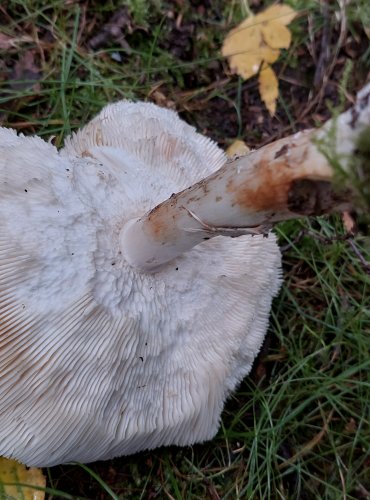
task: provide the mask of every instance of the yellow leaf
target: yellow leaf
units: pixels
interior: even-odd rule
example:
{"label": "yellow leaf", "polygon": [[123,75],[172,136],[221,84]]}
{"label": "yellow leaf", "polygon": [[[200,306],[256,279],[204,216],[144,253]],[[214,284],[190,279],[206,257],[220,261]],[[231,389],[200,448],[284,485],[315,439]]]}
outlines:
{"label": "yellow leaf", "polygon": [[231,158],[235,156],[242,156],[246,154],[250,151],[250,149],[246,144],[244,141],[237,139],[233,141],[233,142],[226,150],[226,152],[227,156]]}
{"label": "yellow leaf", "polygon": [[271,117],[275,114],[276,108],[276,103],[278,96],[278,80],[275,73],[272,68],[268,65],[264,65],[259,75],[259,90],[261,97],[270,113]]}
{"label": "yellow leaf", "polygon": [[27,468],[18,462],[1,457],[0,458],[0,498],[4,498],[13,500],[43,500],[45,496],[44,491],[39,490],[19,485],[24,484],[45,488],[46,484],[46,480],[40,469],[34,468]]}
{"label": "yellow leaf", "polygon": [[273,5],[257,15],[253,15],[247,18],[235,28],[229,32],[224,41],[222,48],[222,55],[228,58],[230,68],[245,79],[252,77],[264,68],[264,75],[260,75],[259,84],[261,95],[271,114],[275,114],[278,85],[276,75],[268,65],[274,63],[279,57],[281,48],[289,48],[291,41],[291,34],[287,26],[297,14],[291,7],[284,5]]}
{"label": "yellow leaf", "polygon": [[262,43],[260,48],[260,52],[263,61],[270,64],[276,61],[280,55],[280,51],[276,49],[274,49],[270,47],[264,43]]}
{"label": "yellow leaf", "polygon": [[256,16],[255,17],[260,23],[265,22],[276,21],[285,26],[291,23],[297,14],[290,6],[277,4],[271,6]]}
{"label": "yellow leaf", "polygon": [[222,47],[222,55],[229,58],[229,67],[245,79],[257,74],[262,63],[263,59],[260,51],[260,47],[263,43],[261,28],[254,26],[254,15],[244,21],[236,28],[230,31],[225,40]]}
{"label": "yellow leaf", "polygon": [[291,41],[291,33],[287,27],[277,21],[271,21],[266,24],[263,23],[261,27],[261,31],[265,42],[268,46],[274,49],[285,48],[289,48]]}
{"label": "yellow leaf", "polygon": [[230,59],[230,68],[246,80],[253,76],[257,74],[261,66],[263,60],[261,58],[260,54],[249,54],[247,58],[241,59],[235,56]]}
{"label": "yellow leaf", "polygon": [[262,41],[260,26],[256,26],[255,20],[255,16],[252,15],[241,23],[235,28],[231,30],[225,39],[222,48],[222,55],[226,57],[241,54],[257,49]]}
{"label": "yellow leaf", "polygon": [[247,79],[258,73],[261,67],[262,63],[274,63],[278,58],[280,53],[279,48],[288,48],[291,41],[291,35],[286,25],[289,24],[296,14],[294,10],[288,6],[282,5],[274,5],[259,14],[250,16],[241,23],[235,28],[229,32],[224,41],[222,48],[222,55],[228,58],[230,67],[234,71],[245,79]]}

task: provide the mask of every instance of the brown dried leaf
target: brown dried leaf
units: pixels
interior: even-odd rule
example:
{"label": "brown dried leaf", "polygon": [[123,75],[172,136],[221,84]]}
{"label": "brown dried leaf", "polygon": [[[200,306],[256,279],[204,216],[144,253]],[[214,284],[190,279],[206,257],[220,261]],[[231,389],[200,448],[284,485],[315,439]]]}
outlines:
{"label": "brown dried leaf", "polygon": [[354,234],[356,234],[357,230],[357,225],[355,220],[352,216],[349,211],[344,211],[341,215],[342,221],[345,229],[347,233]]}
{"label": "brown dried leaf", "polygon": [[176,109],[176,105],[174,101],[165,96],[160,90],[155,90],[151,92],[150,91],[150,96],[157,105],[170,109]]}
{"label": "brown dried leaf", "polygon": [[88,45],[90,49],[95,50],[108,45],[113,42],[117,43],[130,54],[132,51],[125,38],[126,34],[132,33],[133,29],[131,16],[127,7],[123,7],[114,12],[114,13],[108,22],[101,27],[98,32],[89,40]]}
{"label": "brown dried leaf", "polygon": [[347,423],[346,423],[345,427],[345,431],[349,433],[355,433],[357,430],[357,424],[355,420],[351,417]]}
{"label": "brown dried leaf", "polygon": [[9,84],[11,88],[18,90],[25,90],[31,88],[38,90],[38,82],[41,78],[41,69],[37,63],[35,56],[35,52],[31,50],[28,50],[21,55],[19,59],[15,64],[12,72],[10,76],[11,81]]}

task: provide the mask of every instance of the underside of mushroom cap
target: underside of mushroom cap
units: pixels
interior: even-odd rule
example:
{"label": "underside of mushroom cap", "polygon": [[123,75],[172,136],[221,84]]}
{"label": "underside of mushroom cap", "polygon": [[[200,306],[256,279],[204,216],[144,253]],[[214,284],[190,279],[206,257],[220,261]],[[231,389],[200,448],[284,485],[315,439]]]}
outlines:
{"label": "underside of mushroom cap", "polygon": [[180,120],[175,113],[150,104],[123,102],[106,107],[90,124],[66,141],[66,147],[61,153],[43,141],[19,137],[3,145],[0,129],[0,323],[0,455],[13,457],[29,465],[48,466],[70,461],[90,462],[169,444],[185,445],[210,439],[217,431],[225,399],[249,371],[264,338],[272,299],[280,286],[280,253],[274,236],[243,236],[233,239],[220,236],[204,242],[150,275],[131,268],[120,251],[119,233],[125,221],[142,214],[171,195],[218,169],[224,163],[224,156],[217,146]]}

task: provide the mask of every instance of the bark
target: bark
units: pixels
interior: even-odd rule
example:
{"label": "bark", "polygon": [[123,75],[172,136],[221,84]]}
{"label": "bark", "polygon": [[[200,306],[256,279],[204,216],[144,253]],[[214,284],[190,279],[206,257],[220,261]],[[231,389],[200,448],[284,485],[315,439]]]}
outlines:
{"label": "bark", "polygon": [[183,191],[174,195],[141,217],[126,224],[121,235],[122,251],[133,266],[146,271],[154,271],[160,266],[205,240],[218,235],[235,237],[245,234],[267,233],[275,222],[310,215],[320,215],[349,208],[349,190],[338,184],[338,171],[348,172],[361,144],[370,142],[370,83],[358,94],[356,103],[351,109],[327,123],[320,129],[301,132],[275,142],[239,158],[230,160],[218,171]]}

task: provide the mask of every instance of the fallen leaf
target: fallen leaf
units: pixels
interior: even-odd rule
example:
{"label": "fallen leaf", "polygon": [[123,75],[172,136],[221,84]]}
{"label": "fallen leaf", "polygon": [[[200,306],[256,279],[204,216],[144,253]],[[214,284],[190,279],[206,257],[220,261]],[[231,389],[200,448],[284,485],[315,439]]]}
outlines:
{"label": "fallen leaf", "polygon": [[176,105],[174,101],[165,96],[160,90],[156,89],[149,93],[150,96],[157,105],[171,109],[176,109]]}
{"label": "fallen leaf", "polygon": [[262,23],[261,30],[265,42],[270,48],[274,49],[285,48],[285,49],[289,48],[291,41],[291,33],[287,27],[281,24],[277,21],[271,21],[267,24]]}
{"label": "fallen leaf", "polygon": [[245,79],[249,78],[258,72],[262,61],[260,51],[261,47],[264,43],[262,37],[260,26],[255,26],[254,21],[255,17],[251,16],[244,21],[236,28],[230,31],[224,42],[222,49],[222,55],[228,57],[230,68]]}
{"label": "fallen leaf", "polygon": [[291,7],[284,5],[273,5],[257,15],[252,15],[246,19],[235,28],[229,32],[224,41],[222,48],[222,55],[228,58],[230,68],[244,79],[250,78],[263,70],[265,74],[260,77],[260,88],[265,92],[261,96],[265,103],[269,103],[268,108],[271,114],[275,113],[278,88],[276,75],[268,65],[274,63],[280,55],[280,49],[287,49],[291,42],[291,34],[287,26],[297,14]]}
{"label": "fallen leaf", "polygon": [[[45,497],[45,492],[31,487],[34,486],[45,488],[46,484],[46,479],[39,468],[28,468],[19,462],[0,457],[0,498],[23,500],[43,500]],[[30,486],[21,486],[25,484]]]}
{"label": "fallen leaf", "polygon": [[233,143],[226,149],[226,153],[228,157],[232,158],[236,156],[242,156],[246,154],[250,151],[250,149],[244,141],[239,139],[237,139],[233,141]]}
{"label": "fallen leaf", "polygon": [[270,63],[274,63],[278,58],[281,52],[277,49],[273,49],[267,45],[263,45],[260,49],[260,54],[262,57],[263,62]]}
{"label": "fallen leaf", "polygon": [[278,21],[281,24],[285,26],[289,24],[293,21],[297,14],[289,5],[276,4],[269,7],[265,10],[256,16],[255,16],[258,20],[260,22]]}
{"label": "fallen leaf", "polygon": [[357,226],[356,222],[354,218],[349,211],[344,211],[341,215],[343,225],[347,233],[354,235],[357,231]]}
{"label": "fallen leaf", "polygon": [[41,69],[36,61],[35,51],[31,50],[28,50],[19,56],[19,60],[15,64],[10,76],[10,80],[9,84],[12,89],[20,91],[25,90],[32,89],[37,93],[40,89],[39,81],[42,76]]}
{"label": "fallen leaf", "polygon": [[278,80],[275,73],[271,67],[266,64],[262,69],[259,74],[259,91],[262,99],[271,115],[274,116],[276,109],[276,103],[278,96],[279,92],[278,87]]}
{"label": "fallen leaf", "polygon": [[355,419],[351,417],[347,423],[346,423],[345,427],[345,431],[349,433],[355,433],[357,430],[357,425]]}
{"label": "fallen leaf", "polygon": [[119,44],[127,53],[131,54],[132,50],[125,38],[126,34],[131,34],[133,31],[132,21],[131,16],[127,7],[123,7],[114,12],[114,13],[108,22],[104,24],[94,36],[88,41],[88,47],[93,50],[97,50],[108,45],[112,42]]}

